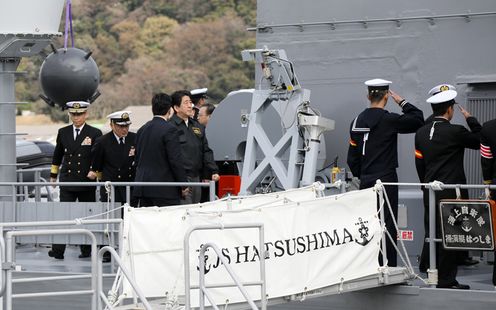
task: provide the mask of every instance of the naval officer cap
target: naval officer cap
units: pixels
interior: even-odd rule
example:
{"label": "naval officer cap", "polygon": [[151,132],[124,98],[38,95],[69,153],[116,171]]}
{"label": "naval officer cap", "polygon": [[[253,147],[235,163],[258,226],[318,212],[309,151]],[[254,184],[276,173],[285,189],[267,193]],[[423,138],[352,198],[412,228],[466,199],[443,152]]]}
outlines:
{"label": "naval officer cap", "polygon": [[446,102],[453,101],[453,103],[457,103],[453,100],[457,97],[457,92],[454,90],[446,90],[441,92],[440,92],[432,96],[427,99],[427,103],[429,103],[433,105],[438,104],[444,103]]}
{"label": "naval officer cap", "polygon": [[206,94],[208,90],[208,88],[202,88],[198,89],[194,89],[190,91],[191,97],[196,98],[206,98],[207,96]]}
{"label": "naval officer cap", "polygon": [[432,88],[428,93],[429,96],[432,96],[444,91],[451,90],[456,91],[456,87],[452,85],[448,84],[441,84]]}
{"label": "naval officer cap", "polygon": [[71,101],[66,103],[66,108],[67,108],[69,113],[82,113],[86,112],[87,108],[89,107],[90,103],[83,101]]}
{"label": "naval officer cap", "polygon": [[369,87],[368,88],[369,92],[384,90],[388,90],[389,89],[389,85],[393,83],[392,82],[387,80],[381,79],[371,79],[373,80],[369,80],[365,81],[365,85]]}
{"label": "naval officer cap", "polygon": [[132,124],[130,117],[131,111],[118,111],[108,115],[107,118],[113,123],[122,126],[124,126]]}

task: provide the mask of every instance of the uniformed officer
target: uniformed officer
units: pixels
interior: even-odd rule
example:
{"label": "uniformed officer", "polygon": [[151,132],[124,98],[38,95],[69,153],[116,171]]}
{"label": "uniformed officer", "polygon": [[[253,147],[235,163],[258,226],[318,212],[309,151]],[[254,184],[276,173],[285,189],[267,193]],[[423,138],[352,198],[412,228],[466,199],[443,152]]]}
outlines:
{"label": "uniformed officer", "polygon": [[[129,127],[132,123],[130,117],[131,111],[117,111],[106,116],[109,120],[112,131],[97,139],[92,150],[93,154],[92,169],[87,176],[91,179],[98,179],[102,181],[127,182],[134,182],[135,174],[134,160],[135,158],[135,144],[136,134],[129,131]],[[126,187],[114,187],[115,194],[114,197],[116,202],[126,202]],[[107,196],[106,191],[101,191],[101,201],[107,202]]]}
{"label": "uniformed officer", "polygon": [[[437,85],[429,90],[428,95],[428,97],[430,97],[442,91],[447,90],[452,90],[456,91],[456,87],[450,84],[439,84],[441,85]],[[434,118],[434,114],[432,114],[425,120],[425,124],[431,123],[432,122]]]}
{"label": "uniformed officer", "polygon": [[[219,178],[217,165],[215,164],[212,151],[209,147],[205,134],[205,128],[195,120],[190,117],[192,109],[192,103],[189,91],[185,90],[175,91],[171,96],[173,106],[175,113],[170,119],[170,123],[177,127],[179,134],[179,139],[181,146],[181,153],[187,177],[189,182],[200,182],[200,178],[218,181]],[[197,203],[201,200],[201,187],[192,187],[190,192],[181,202],[182,204]],[[207,172],[210,175],[206,176]]]}
{"label": "uniformed officer", "polygon": [[[426,101],[431,104],[434,117],[432,122],[427,124],[418,130],[415,136],[415,163],[420,182],[425,183],[432,182],[436,180],[448,184],[466,184],[466,179],[463,167],[464,154],[465,148],[479,149],[479,134],[481,127],[477,120],[473,117],[466,110],[459,106],[459,109],[465,118],[471,130],[467,130],[464,126],[449,123],[454,115],[457,92],[446,86],[440,86],[438,92]],[[438,243],[437,248],[438,288],[470,289],[468,285],[459,284],[456,279],[459,252],[446,250]],[[440,199],[456,198],[456,190],[444,190],[436,193],[436,224],[437,238],[441,237],[438,203]],[[424,221],[427,233],[429,218],[428,194],[424,189]],[[420,268],[427,269],[429,256],[427,244],[424,244],[421,259]],[[461,198],[468,198],[467,190],[461,190]]]}
{"label": "uniformed officer", "polygon": [[[51,170],[50,181],[55,183],[59,174],[59,182],[89,182],[93,181],[87,177],[91,164],[91,149],[96,139],[102,135],[101,130],[86,124],[88,103],[83,101],[73,101],[66,104],[72,123],[73,124],[59,129],[56,140],[56,144],[53,156]],[[60,202],[94,202],[96,188],[84,186],[60,186]],[[48,252],[49,256],[58,259],[64,259],[65,244],[53,244],[52,249]],[[90,245],[81,245],[81,253],[80,258],[88,257],[92,254]]]}
{"label": "uniformed officer", "polygon": [[194,89],[190,91],[190,98],[193,103],[193,111],[194,113],[192,117],[193,119],[198,120],[200,108],[206,104],[207,94],[208,88],[202,88],[198,89]]}
{"label": "uniformed officer", "polygon": [[[423,125],[423,112],[389,89],[390,81],[379,79],[375,79],[364,82],[368,89],[368,98],[371,106],[362,112],[352,122],[350,128],[350,141],[347,162],[354,176],[360,178],[360,190],[374,186],[378,178],[383,182],[398,182],[396,171],[398,166],[397,151],[397,135],[414,132]],[[397,220],[398,200],[398,186],[385,186],[394,216]],[[386,241],[388,266],[397,266],[397,253],[390,239],[386,236]],[[388,208],[385,208],[385,222],[387,230],[395,241],[397,234],[393,220]],[[401,107],[403,114],[391,113],[385,109],[389,96]],[[379,261],[382,265],[382,256]]]}
{"label": "uniformed officer", "polygon": [[[496,184],[496,161],[494,157],[496,154],[496,118],[483,124],[482,129],[480,135],[480,144],[481,162],[483,178],[485,184]],[[492,282],[496,287],[496,262],[493,267],[493,273]],[[492,189],[491,193],[491,197],[493,200],[496,199],[496,191]],[[494,222],[493,225],[496,225]]]}

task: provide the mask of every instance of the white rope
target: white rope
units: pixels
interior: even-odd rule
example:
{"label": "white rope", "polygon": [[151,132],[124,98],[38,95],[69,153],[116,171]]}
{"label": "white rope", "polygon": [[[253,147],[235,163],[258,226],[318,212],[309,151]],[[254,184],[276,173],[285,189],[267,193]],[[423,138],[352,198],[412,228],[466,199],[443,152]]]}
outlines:
{"label": "white rope", "polygon": [[429,186],[435,191],[439,191],[443,190],[444,183],[439,181],[434,181],[430,183],[429,182]]}

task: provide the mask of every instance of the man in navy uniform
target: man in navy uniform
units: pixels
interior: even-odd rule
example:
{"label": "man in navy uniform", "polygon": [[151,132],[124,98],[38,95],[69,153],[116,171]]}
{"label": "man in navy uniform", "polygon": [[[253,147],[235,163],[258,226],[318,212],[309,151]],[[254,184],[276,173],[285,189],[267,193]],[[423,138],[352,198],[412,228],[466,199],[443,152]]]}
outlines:
{"label": "man in navy uniform", "polygon": [[206,104],[207,93],[208,89],[206,88],[201,88],[199,89],[194,89],[190,91],[190,98],[193,103],[193,111],[194,113],[192,117],[193,119],[198,120],[200,108]]}
{"label": "man in navy uniform", "polygon": [[[471,130],[467,130],[464,126],[449,123],[454,115],[457,92],[446,86],[441,85],[438,92],[426,101],[431,104],[434,117],[432,121],[418,130],[415,136],[415,163],[420,182],[425,183],[439,181],[448,184],[466,184],[466,179],[463,166],[465,148],[479,149],[479,133],[481,129],[479,122],[460,106],[459,108]],[[460,252],[445,250],[442,245],[437,244],[438,282],[437,288],[469,289],[468,285],[458,283],[456,279],[457,271],[457,263]],[[456,198],[456,190],[436,191],[436,226],[437,238],[441,237],[438,203],[440,199]],[[429,225],[429,198],[426,191],[424,191],[424,222],[426,229]],[[429,260],[428,247],[424,244],[420,264],[424,270]],[[468,198],[467,190],[461,190],[461,198]]]}
{"label": "man in navy uniform", "polygon": [[[494,157],[496,154],[496,118],[483,124],[482,129],[480,135],[480,143],[481,163],[484,182],[486,184],[496,184],[496,161]],[[492,282],[496,287],[496,261],[493,267],[493,273]],[[496,191],[492,189],[491,193],[491,197],[493,200],[496,199]],[[494,222],[493,225],[496,225]]]}
{"label": "man in navy uniform", "polygon": [[[189,91],[185,90],[175,91],[171,96],[173,106],[175,113],[170,120],[171,124],[175,126],[179,132],[180,148],[187,177],[189,182],[200,182],[200,178],[216,181],[219,180],[218,168],[215,163],[212,150],[208,147],[208,142],[205,135],[205,127],[200,124],[195,120],[189,117],[193,107]],[[198,203],[201,199],[201,187],[192,187],[190,192],[181,203],[184,204]]]}
{"label": "man in navy uniform", "polygon": [[[97,139],[93,148],[93,156],[92,169],[87,176],[91,179],[97,178],[101,181],[126,182],[130,182],[134,181],[135,175],[135,169],[134,165],[135,155],[135,146],[136,134],[129,131],[129,127],[132,123],[130,117],[131,111],[117,111],[106,116],[110,121],[110,126],[112,131]],[[126,202],[126,187],[114,187],[114,201],[123,203]],[[106,191],[101,190],[101,201],[106,202],[108,198]]]}
{"label": "man in navy uniform", "polygon": [[[136,140],[136,173],[135,182],[187,182],[182,156],[180,151],[179,134],[175,126],[168,121],[173,112],[170,96],[164,93],[154,94],[152,101],[152,111],[154,115],[153,119],[148,122],[138,130]],[[137,201],[137,207],[180,205],[180,198],[188,191],[180,187],[136,186],[134,190],[133,195]]]}
{"label": "man in navy uniform", "polygon": [[[398,182],[396,171],[398,166],[397,149],[397,134],[413,133],[423,125],[423,112],[389,89],[390,81],[379,79],[374,79],[364,82],[368,89],[368,97],[371,107],[366,109],[353,120],[350,127],[350,138],[347,162],[354,176],[360,178],[360,189],[373,187],[378,179],[384,182]],[[384,186],[394,215],[391,215],[386,205],[384,211],[385,217],[384,221],[388,232],[396,244],[397,233],[392,216],[397,220],[398,204],[398,186]],[[388,266],[397,266],[397,254],[394,245],[386,235],[386,242]],[[392,113],[384,109],[390,96],[401,107],[403,114]],[[381,255],[379,264],[383,264]]]}
{"label": "man in navy uniform", "polygon": [[[91,149],[96,139],[102,135],[101,130],[86,124],[88,103],[83,101],[73,101],[66,104],[72,123],[73,124],[59,129],[56,140],[56,145],[53,156],[51,170],[50,181],[55,183],[59,174],[59,182],[92,182],[87,176],[91,168]],[[89,186],[60,186],[60,202],[94,202],[96,188]],[[63,260],[66,244],[53,244],[52,249],[48,252],[48,256]],[[81,245],[81,251],[80,258],[89,257],[91,254],[91,245]],[[61,165],[60,174],[58,169]]]}

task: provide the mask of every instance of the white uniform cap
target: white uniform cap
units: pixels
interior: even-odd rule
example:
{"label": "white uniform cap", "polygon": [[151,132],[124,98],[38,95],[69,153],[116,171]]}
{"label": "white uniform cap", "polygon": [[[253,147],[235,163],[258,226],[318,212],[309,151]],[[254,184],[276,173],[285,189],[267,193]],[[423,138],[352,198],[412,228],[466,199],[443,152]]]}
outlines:
{"label": "white uniform cap", "polygon": [[387,80],[381,79],[371,79],[373,80],[369,80],[365,81],[365,85],[371,87],[375,87],[379,88],[384,87],[388,88],[391,83],[392,85],[392,82]]}
{"label": "white uniform cap", "polygon": [[66,107],[70,113],[82,113],[86,111],[90,104],[90,103],[83,101],[71,101],[66,103]]}
{"label": "white uniform cap", "polygon": [[206,94],[208,90],[208,88],[203,88],[199,89],[194,89],[190,91],[191,95],[194,96],[202,96],[206,95]]}
{"label": "white uniform cap", "polygon": [[433,104],[437,104],[447,102],[456,98],[457,94],[457,92],[453,90],[447,90],[438,93],[432,96],[427,99],[427,103]]}
{"label": "white uniform cap", "polygon": [[112,113],[107,116],[107,120],[108,119],[112,120],[110,121],[118,125],[128,125],[132,124],[130,117],[131,111],[118,111]]}
{"label": "white uniform cap", "polygon": [[429,96],[432,96],[436,94],[444,91],[451,90],[456,91],[456,87],[452,85],[448,84],[441,84],[432,88],[428,93]]}

